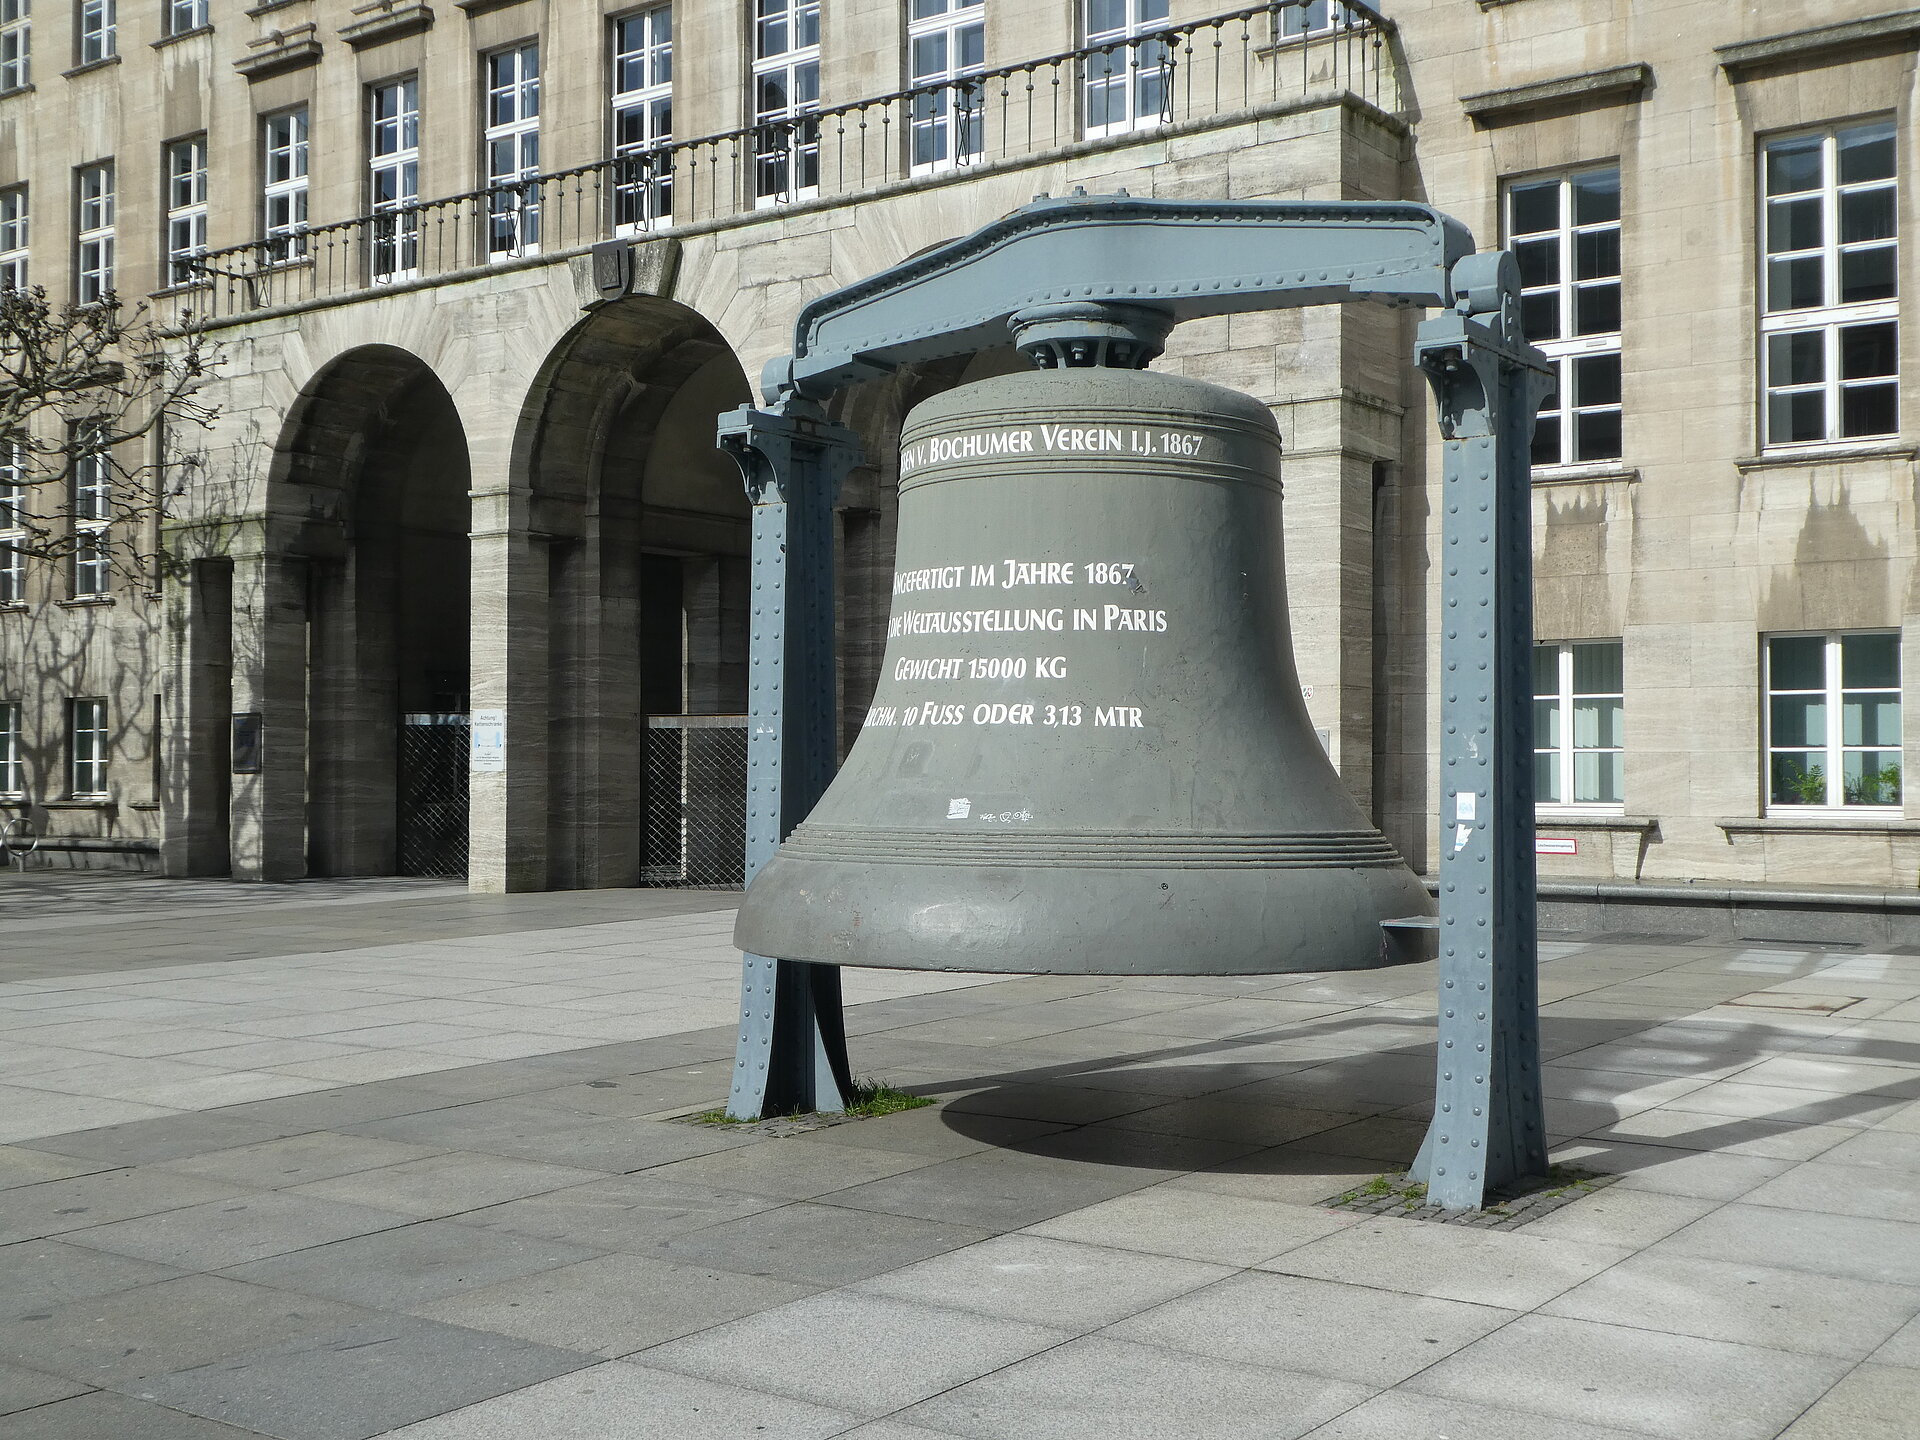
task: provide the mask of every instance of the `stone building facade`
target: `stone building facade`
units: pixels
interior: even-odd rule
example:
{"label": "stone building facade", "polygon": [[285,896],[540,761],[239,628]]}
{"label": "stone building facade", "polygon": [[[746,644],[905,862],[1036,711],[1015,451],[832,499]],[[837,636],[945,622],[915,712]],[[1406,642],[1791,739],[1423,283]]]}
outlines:
{"label": "stone building facade", "polygon": [[[0,267],[61,297],[106,284],[220,340],[219,421],[165,458],[179,475],[156,523],[163,577],[76,595],[72,575],[31,569],[0,609],[0,806],[47,806],[54,860],[275,879],[416,869],[426,806],[465,835],[457,865],[477,890],[632,885],[649,874],[647,733],[744,708],[748,504],[712,428],[790,338],[801,304],[1048,193],[1121,190],[1163,198],[1423,200],[1521,254],[1529,329],[1563,369],[1536,441],[1535,548],[1543,879],[1920,885],[1920,799],[1906,794],[1905,685],[1920,680],[1915,445],[1920,409],[1902,248],[1916,232],[1913,82],[1920,13],[1868,0],[1397,0],[1385,6],[1287,2],[1228,13],[1186,0],[437,0],[268,0],[8,0],[0,30]],[[1358,306],[1233,317],[1179,326],[1159,367],[1238,388],[1272,406],[1287,448],[1287,595],[1307,704],[1346,783],[1419,870],[1437,863],[1437,444],[1405,314]],[[875,683],[890,592],[898,427],[920,398],[1022,362],[999,350],[857,387],[839,406],[867,449],[839,502],[840,702],[849,741]],[[407,749],[471,717],[502,743],[433,799]],[[591,251],[623,239],[631,269],[609,299]]]}

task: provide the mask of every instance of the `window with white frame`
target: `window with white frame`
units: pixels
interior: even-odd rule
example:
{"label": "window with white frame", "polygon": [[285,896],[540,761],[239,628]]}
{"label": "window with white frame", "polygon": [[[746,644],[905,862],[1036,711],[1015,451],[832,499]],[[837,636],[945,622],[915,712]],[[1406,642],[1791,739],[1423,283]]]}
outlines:
{"label": "window with white frame", "polygon": [[1084,62],[1084,132],[1089,139],[1159,126],[1168,118],[1173,52],[1164,39],[1154,37],[1170,25],[1168,0],[1084,0],[1085,44],[1098,50]]}
{"label": "window with white frame", "polygon": [[117,55],[117,0],[78,0],[77,36],[78,40],[78,65],[85,65],[99,62]]}
{"label": "window with white frame", "polygon": [[1535,644],[1534,651],[1535,742],[1535,796],[1537,805],[1617,811],[1623,804],[1623,646],[1619,639]]}
{"label": "window with white frame", "polygon": [[1533,437],[1532,463],[1546,466],[1614,460],[1622,457],[1621,250],[1620,172],[1611,166],[1508,183],[1505,195],[1506,238],[1519,264],[1522,288],[1521,313],[1523,333],[1555,363],[1556,389],[1541,406]]}
{"label": "window with white frame", "polygon": [[25,794],[24,749],[22,727],[22,706],[17,702],[0,702],[0,795],[16,797]]}
{"label": "window with white frame", "polygon": [[913,90],[910,124],[911,167],[914,173],[931,173],[976,161],[984,152],[983,92],[979,83],[965,80],[985,69],[985,0],[908,0],[909,85]]}
{"label": "window with white frame", "polygon": [[0,603],[10,604],[25,601],[24,557],[27,453],[25,445],[17,440],[0,440]]}
{"label": "window with white frame", "polygon": [[1899,433],[1896,138],[1892,121],[1879,121],[1768,141],[1762,155],[1764,271],[1762,329],[1766,446],[1817,444]]}
{"label": "window with white frame", "polygon": [[207,139],[204,134],[171,143],[166,148],[166,277],[168,285],[181,286],[203,281],[194,262],[207,251],[208,239],[208,164]]}
{"label": "window with white frame", "polygon": [[115,174],[112,160],[80,167],[76,173],[77,203],[77,228],[75,240],[76,294],[79,304],[94,304],[108,298],[114,287],[115,241]]}
{"label": "window with white frame", "polygon": [[369,199],[374,218],[370,272],[375,283],[412,279],[418,274],[419,221],[418,217],[420,118],[417,77],[412,76],[370,88]]}
{"label": "window with white frame", "polygon": [[307,255],[306,231],[308,226],[309,170],[308,108],[300,107],[263,118],[263,229],[269,263],[277,264],[300,260]]}
{"label": "window with white frame", "polygon": [[23,88],[31,82],[31,41],[30,0],[0,0],[0,93]]}
{"label": "window with white frame", "polygon": [[1348,7],[1337,0],[1280,0],[1279,19],[1279,33],[1282,38],[1312,36],[1356,27],[1360,22]]}
{"label": "window with white frame", "polygon": [[109,748],[106,700],[95,697],[76,697],[69,701],[70,796],[74,798],[97,798],[107,796],[107,767]]}
{"label": "window with white frame", "polygon": [[29,220],[27,187],[23,185],[0,190],[0,289],[27,289],[29,282]]}
{"label": "window with white frame", "polygon": [[92,443],[98,427],[81,423],[75,427],[70,486],[70,514],[73,530],[72,557],[72,593],[75,598],[106,595],[110,588],[110,531],[112,519],[112,478],[109,458],[103,447]]}
{"label": "window with white frame", "polygon": [[669,220],[672,212],[672,158],[661,151],[672,141],[672,6],[660,5],[612,22],[611,123],[615,158],[614,217],[616,233],[631,233]]}
{"label": "window with white frame", "polygon": [[179,36],[209,26],[208,0],[167,0],[166,13],[167,34],[171,36]]}
{"label": "window with white frame", "polygon": [[1765,643],[1769,804],[1774,807],[1896,807],[1902,802],[1900,637],[1895,631],[1770,636]]}
{"label": "window with white frame", "polygon": [[814,197],[819,189],[819,86],[821,0],[757,0],[753,73],[755,122],[754,191],[758,205]]}
{"label": "window with white frame", "polygon": [[488,254],[496,258],[534,252],[539,247],[540,189],[534,178],[540,174],[540,49],[536,42],[488,55],[484,141],[489,202]]}

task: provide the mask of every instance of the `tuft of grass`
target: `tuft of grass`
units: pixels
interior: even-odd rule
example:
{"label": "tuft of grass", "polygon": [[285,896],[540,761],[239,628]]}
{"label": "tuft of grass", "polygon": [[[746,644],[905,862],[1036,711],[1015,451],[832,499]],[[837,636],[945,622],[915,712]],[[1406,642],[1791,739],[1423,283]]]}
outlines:
{"label": "tuft of grass", "polygon": [[[848,1119],[872,1118],[923,1107],[936,1103],[932,1098],[901,1090],[874,1077],[858,1078],[842,1113]],[[842,1115],[827,1112],[794,1111],[750,1119],[733,1118],[723,1107],[698,1113],[688,1118],[695,1123],[713,1125],[753,1125],[775,1120],[807,1118],[818,1115],[825,1121],[838,1120]]]}

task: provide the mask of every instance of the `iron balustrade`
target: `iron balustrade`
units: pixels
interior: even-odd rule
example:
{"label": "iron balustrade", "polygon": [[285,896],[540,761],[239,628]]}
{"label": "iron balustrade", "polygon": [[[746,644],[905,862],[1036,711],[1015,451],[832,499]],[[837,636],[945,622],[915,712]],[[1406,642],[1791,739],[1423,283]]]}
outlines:
{"label": "iron balustrade", "polygon": [[[1040,158],[1081,146],[1118,147],[1169,127],[1220,121],[1315,99],[1352,94],[1391,114],[1401,105],[1387,19],[1359,0],[1314,10],[1311,0],[1273,0],[1266,4],[732,131],[609,156],[593,163],[207,251],[192,262],[198,278],[157,297],[177,322],[205,322],[467,272],[541,253],[573,253],[613,236],[662,234],[814,199],[846,199],[900,184]],[[1325,15],[1324,28],[1288,35]]]}

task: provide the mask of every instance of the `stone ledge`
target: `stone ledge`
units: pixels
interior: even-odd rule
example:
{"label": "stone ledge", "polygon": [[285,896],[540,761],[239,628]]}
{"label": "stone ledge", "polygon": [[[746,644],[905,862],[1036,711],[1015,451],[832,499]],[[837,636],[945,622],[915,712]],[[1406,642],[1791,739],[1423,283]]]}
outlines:
{"label": "stone ledge", "polygon": [[122,57],[116,53],[97,60],[78,65],[62,72],[63,78],[74,78],[122,64]]}
{"label": "stone ledge", "polygon": [[1638,467],[1624,467],[1610,464],[1601,466],[1567,466],[1535,467],[1532,473],[1532,483],[1536,486],[1553,486],[1610,483],[1637,483],[1642,478]]}
{"label": "stone ledge", "polygon": [[1459,104],[1475,126],[1483,128],[1515,122],[1543,109],[1577,104],[1583,107],[1637,102],[1654,78],[1652,68],[1643,61],[1514,87],[1462,95]]}
{"label": "stone ledge", "polygon": [[1845,445],[1803,450],[1779,451],[1735,458],[1734,465],[1743,473],[1748,471],[1873,460],[1913,461],[1920,452],[1920,447],[1904,442],[1878,444]]}
{"label": "stone ledge", "polygon": [[150,48],[159,50],[180,42],[214,33],[214,25],[208,23],[184,31],[164,35],[150,44]]}
{"label": "stone ledge", "polygon": [[455,0],[456,6],[470,17],[474,17],[515,4],[524,3],[524,0]]}
{"label": "stone ledge", "polygon": [[[41,801],[38,807],[50,811],[84,811],[111,812],[118,809],[118,801],[106,798],[67,798]],[[15,808],[35,808],[25,802],[11,802]]]}
{"label": "stone ledge", "polygon": [[1538,810],[1535,819],[1536,832],[1542,829],[1589,830],[1628,833],[1646,833],[1657,829],[1660,823],[1657,817],[1632,816],[1621,814],[1573,813],[1563,814]]}
{"label": "stone ledge", "polygon": [[36,87],[31,83],[0,90],[0,100],[33,93]]}
{"label": "stone ledge", "polygon": [[1778,68],[1811,67],[1859,58],[1913,45],[1920,36],[1920,9],[1909,10],[1715,47],[1720,67],[1731,80],[1738,81],[1757,71]]}
{"label": "stone ledge", "polygon": [[117,603],[114,596],[106,594],[98,594],[57,599],[53,602],[56,606],[66,609],[80,609],[94,607],[109,607]]}
{"label": "stone ledge", "polygon": [[282,31],[278,29],[248,44],[254,52],[233,62],[235,69],[251,82],[319,63],[324,49],[316,37],[317,26],[308,23]]}
{"label": "stone ledge", "polygon": [[1728,836],[1759,833],[1806,834],[1851,834],[1882,836],[1906,834],[1920,835],[1920,820],[1908,820],[1890,815],[1883,817],[1868,814],[1857,817],[1842,815],[1773,815],[1758,817],[1723,818],[1713,823]]}
{"label": "stone ledge", "polygon": [[432,26],[435,14],[423,0],[373,0],[370,4],[356,6],[351,13],[355,19],[335,32],[352,48],[357,50],[423,32]]}

